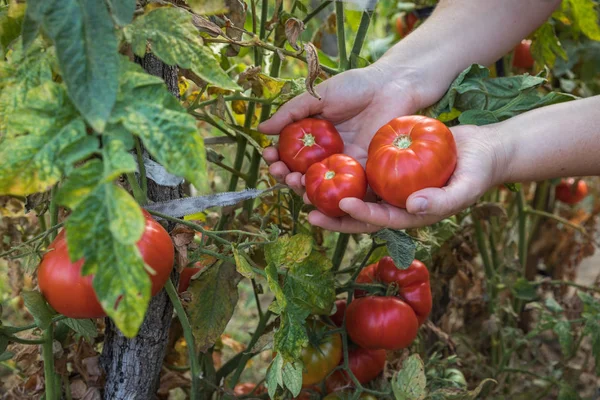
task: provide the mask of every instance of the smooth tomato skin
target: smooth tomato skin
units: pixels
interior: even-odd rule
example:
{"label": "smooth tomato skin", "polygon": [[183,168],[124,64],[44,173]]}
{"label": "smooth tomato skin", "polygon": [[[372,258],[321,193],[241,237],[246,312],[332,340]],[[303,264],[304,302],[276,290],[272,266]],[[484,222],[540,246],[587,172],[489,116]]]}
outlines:
{"label": "smooth tomato skin", "polygon": [[336,327],[341,327],[343,323],[343,320],[346,309],[347,303],[348,302],[344,299],[339,299],[335,301],[336,308],[336,312],[332,315],[330,317],[331,321],[334,323]]}
{"label": "smooth tomato skin", "polygon": [[[376,378],[384,369],[386,361],[386,351],[381,349],[365,349],[360,347],[350,348],[348,355],[349,367],[352,372],[361,384],[365,384]],[[326,388],[328,393],[338,391],[348,387],[353,387],[352,381],[345,371],[337,370],[326,379]]]}
{"label": "smooth tomato skin", "polygon": [[[358,274],[356,281],[358,283],[369,283],[380,282],[388,285],[395,283],[399,290],[398,297],[410,305],[414,311],[418,319],[420,325],[424,323],[432,309],[432,299],[429,273],[427,268],[423,263],[418,260],[414,260],[408,268],[403,270],[396,267],[391,257],[387,256],[377,262],[366,267]],[[364,290],[357,289],[354,293],[356,298],[363,297],[367,294]]]}
{"label": "smooth tomato skin", "polygon": [[522,40],[520,44],[515,47],[513,59],[513,66],[519,68],[529,69],[533,67],[535,62],[531,52],[531,40]]}
{"label": "smooth tomato skin", "polygon": [[357,299],[350,303],[346,311],[346,329],[352,341],[361,347],[368,349],[375,349],[396,350],[406,348],[413,342],[417,335],[419,325],[417,317],[413,310],[407,303],[396,297],[369,296]]}
{"label": "smooth tomato skin", "polygon": [[[92,285],[93,275],[81,276],[81,271],[84,263],[83,259],[73,263],[69,259],[65,230],[62,230],[49,247],[51,250],[45,254],[38,268],[38,281],[41,292],[52,307],[61,314],[71,318],[97,318],[107,316],[97,298]],[[149,273],[152,283],[152,295],[158,293],[169,278],[173,266],[174,256],[174,248],[169,235],[163,227],[152,218],[150,214],[143,210],[146,223],[142,238],[137,242],[137,246],[145,262],[155,272],[154,276]]]}
{"label": "smooth tomato skin", "polygon": [[342,342],[341,335],[336,333],[331,335],[324,336],[317,348],[310,344],[302,350],[302,359],[304,367],[302,383],[303,387],[311,386],[323,380],[339,363],[342,358]]}
{"label": "smooth tomato skin", "polygon": [[196,266],[191,268],[185,268],[181,271],[179,280],[178,289],[178,293],[184,292],[188,289],[191,282],[191,278],[197,273],[202,270],[204,266],[196,262]]}
{"label": "smooth tomato skin", "polygon": [[313,118],[306,118],[288,125],[282,130],[280,134],[278,150],[281,159],[291,171],[305,173],[312,164],[323,160],[331,155],[344,152],[344,143],[339,133],[333,124],[325,120]]}
{"label": "smooth tomato skin", "polygon": [[440,121],[422,116],[406,116],[392,120],[378,130],[369,145],[366,169],[368,183],[376,194],[388,203],[397,207],[406,208],[406,200],[413,193],[419,190],[430,187],[441,187],[445,185],[455,169],[457,160],[457,151],[454,138],[450,130]]}
{"label": "smooth tomato skin", "polygon": [[360,163],[351,157],[344,154],[334,154],[323,160],[315,163],[311,165],[306,173],[305,178],[306,193],[311,203],[317,207],[322,213],[331,217],[340,217],[347,214],[339,208],[339,203],[343,198],[352,197],[361,199],[365,196],[367,188],[367,183],[366,174]]}
{"label": "smooth tomato skin", "polygon": [[580,202],[587,196],[588,192],[588,188],[586,182],[582,180],[578,181],[575,188],[575,181],[572,177],[568,179],[564,179],[556,186],[555,191],[555,195],[556,199],[564,203],[572,205],[576,204]]}

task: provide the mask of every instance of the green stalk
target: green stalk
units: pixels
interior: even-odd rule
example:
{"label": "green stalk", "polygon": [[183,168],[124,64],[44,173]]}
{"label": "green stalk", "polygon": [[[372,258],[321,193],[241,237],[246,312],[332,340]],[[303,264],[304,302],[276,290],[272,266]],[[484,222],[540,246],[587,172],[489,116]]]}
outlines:
{"label": "green stalk", "polygon": [[183,329],[183,334],[187,344],[188,350],[188,354],[192,380],[191,385],[190,399],[195,400],[200,392],[200,368],[197,357],[195,353],[195,343],[190,323],[176,291],[172,281],[169,279],[166,284],[165,287],[170,300],[173,306]]}
{"label": "green stalk", "polygon": [[147,196],[147,179],[146,174],[145,165],[143,161],[143,153],[141,147],[141,143],[139,138],[136,138],[135,143],[137,159],[139,174],[140,175],[141,189],[145,197]]}
{"label": "green stalk", "polygon": [[228,382],[228,386],[232,388],[236,385],[249,359],[255,355],[251,351],[254,346],[260,337],[263,333],[272,314],[271,311],[267,311],[262,317],[259,321],[258,325],[247,347],[247,352],[243,354],[237,367],[232,377]]}
{"label": "green stalk", "polygon": [[338,49],[339,61],[339,70],[342,71],[346,70],[348,65],[345,39],[344,12],[344,3],[338,0],[335,4],[336,14],[337,36]]}
{"label": "green stalk", "polygon": [[312,11],[303,19],[303,23],[305,24],[307,23],[313,18],[321,11],[329,5],[332,1],[327,0],[329,1],[324,1]]}
{"label": "green stalk", "polygon": [[27,345],[37,345],[44,344],[46,343],[46,339],[25,339],[10,335],[5,335],[9,342],[17,343]]}
{"label": "green stalk", "polygon": [[350,68],[356,68],[358,65],[358,61],[362,47],[364,43],[366,37],[373,13],[373,11],[364,11],[362,15],[360,23],[355,40],[350,56]]}
{"label": "green stalk", "polygon": [[495,273],[490,257],[485,236],[482,225],[480,220],[476,218],[473,218],[473,222],[475,230],[476,236],[477,245],[483,261],[485,274],[487,281],[488,289],[490,292],[490,313],[494,313],[494,302],[496,289],[495,286]]}
{"label": "green stalk", "polygon": [[333,270],[334,272],[338,270],[342,262],[347,246],[349,242],[350,235],[346,233],[340,233],[338,237],[335,250],[332,258]]}
{"label": "green stalk", "polygon": [[[46,230],[40,234],[29,240],[2,253],[0,253],[0,258],[7,256],[18,250],[18,249],[36,241],[40,240],[45,240],[49,235],[62,227],[65,223],[60,223]],[[40,222],[45,219],[43,215],[39,219]]]}
{"label": "green stalk", "polygon": [[42,347],[44,366],[45,388],[45,400],[58,400],[56,382],[54,368],[53,341],[53,324],[51,323],[45,331],[44,334],[44,339]]}
{"label": "green stalk", "polygon": [[134,197],[138,204],[142,205],[146,203],[146,196],[144,192],[142,190],[134,173],[126,173],[126,177],[132,190],[133,194]]}
{"label": "green stalk", "polygon": [[517,194],[518,220],[518,243],[519,259],[521,266],[523,274],[526,278],[527,274],[526,272],[527,250],[526,213],[526,203],[524,193],[522,187]]}

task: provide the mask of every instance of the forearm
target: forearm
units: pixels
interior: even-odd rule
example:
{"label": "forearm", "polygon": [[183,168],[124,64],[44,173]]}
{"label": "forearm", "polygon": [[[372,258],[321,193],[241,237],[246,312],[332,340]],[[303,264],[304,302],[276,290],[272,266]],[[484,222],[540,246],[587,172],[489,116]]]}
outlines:
{"label": "forearm", "polygon": [[453,80],[460,72],[473,63],[489,65],[511,50],[520,40],[527,36],[545,21],[559,4],[561,0],[442,0],[425,23],[387,52],[374,66],[386,71],[388,77],[395,73],[402,74],[408,73],[413,80],[418,74],[421,107],[429,106],[440,98]]}
{"label": "forearm", "polygon": [[488,126],[492,135],[499,144],[499,162],[498,169],[502,174],[500,180],[504,182],[523,182],[570,176],[585,176],[600,175],[600,128],[595,120],[600,113],[600,95],[590,98],[563,103],[534,110],[500,123]]}

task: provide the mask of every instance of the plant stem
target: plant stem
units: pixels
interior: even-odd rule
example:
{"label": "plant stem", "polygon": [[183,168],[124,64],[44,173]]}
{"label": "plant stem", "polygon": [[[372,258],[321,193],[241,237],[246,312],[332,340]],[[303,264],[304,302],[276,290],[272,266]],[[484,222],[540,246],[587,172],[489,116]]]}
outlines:
{"label": "plant stem", "polygon": [[147,179],[146,174],[145,165],[143,161],[143,154],[140,139],[136,136],[135,144],[137,159],[139,176],[140,176],[141,189],[145,197],[147,196]]}
{"label": "plant stem", "polygon": [[362,15],[360,23],[354,43],[350,56],[350,68],[356,68],[358,65],[358,61],[362,47],[364,43],[368,30],[373,13],[373,11],[364,11]]}
{"label": "plant stem", "polygon": [[142,190],[134,173],[126,173],[126,177],[132,190],[133,194],[134,197],[138,204],[142,205],[146,203],[146,196],[144,192]]}
{"label": "plant stem", "polygon": [[475,230],[476,236],[477,245],[483,261],[486,277],[489,281],[493,280],[494,276],[494,272],[491,261],[487,246],[481,222],[478,218],[473,218],[473,222]]}
{"label": "plant stem", "polygon": [[592,235],[582,226],[574,223],[566,219],[555,214],[540,210],[529,208],[525,208],[524,213],[529,214],[540,216],[555,220],[578,231],[588,237],[593,239]]}
{"label": "plant stem", "polygon": [[320,12],[329,5],[333,1],[322,1],[322,3],[313,10],[303,19],[303,23],[306,24]]}
{"label": "plant stem", "polygon": [[[50,226],[56,226],[58,223],[58,205],[56,202],[56,196],[58,188],[58,183],[52,187],[51,192],[51,201],[49,206],[50,220]],[[50,242],[53,241],[56,235],[54,231],[49,234]]]}
{"label": "plant stem", "polygon": [[44,367],[45,389],[45,400],[58,400],[54,367],[53,342],[53,323],[50,324],[44,333],[44,338],[42,348]]}
{"label": "plant stem", "polygon": [[231,379],[228,383],[228,387],[232,388],[236,385],[249,359],[254,356],[252,349],[260,337],[263,333],[272,314],[271,311],[267,311],[262,317],[259,321],[258,325],[246,349],[248,352],[244,353]]}
{"label": "plant stem", "polygon": [[190,397],[192,400],[196,400],[200,390],[200,367],[195,352],[195,343],[191,326],[186,313],[180,301],[174,285],[171,279],[169,279],[165,286],[166,291],[178,317],[182,327],[184,337],[186,341],[188,349],[188,354],[192,379]]}
{"label": "plant stem", "polygon": [[219,161],[215,160],[210,160],[208,161],[220,167],[229,172],[233,175],[237,175],[238,177],[244,179],[242,180],[247,181],[249,180],[249,176]]}
{"label": "plant stem", "polygon": [[525,212],[526,205],[524,193],[522,188],[520,188],[518,193],[516,193],[517,197],[518,217],[518,240],[519,260],[521,265],[522,271],[524,276],[527,277],[526,269],[527,253],[527,243],[526,220],[526,210]]}
{"label": "plant stem", "polygon": [[334,272],[338,270],[342,262],[344,256],[346,252],[347,246],[349,242],[350,235],[346,233],[340,233],[338,237],[335,250],[332,259],[333,268],[332,269]]}
{"label": "plant stem", "polygon": [[11,342],[27,345],[37,345],[44,344],[46,343],[46,339],[25,339],[10,335],[5,335],[7,339]]}
{"label": "plant stem", "polygon": [[[42,233],[27,241],[22,243],[19,245],[5,252],[1,253],[0,254],[0,258],[4,257],[14,252],[20,248],[32,243],[41,239],[43,240],[47,237],[53,232],[61,228],[64,224],[64,222],[62,222],[50,228]],[[41,217],[40,220],[42,219]]]}
{"label": "plant stem", "polygon": [[339,61],[339,70],[344,72],[347,68],[348,63],[347,60],[347,56],[345,39],[344,10],[344,3],[340,1],[335,2],[336,16],[337,38]]}
{"label": "plant stem", "polygon": [[591,286],[582,285],[571,281],[555,280],[550,280],[552,281],[547,281],[535,282],[532,284],[537,286],[545,284],[560,286],[562,285],[574,287],[581,290],[585,291],[589,291],[597,293],[600,293],[600,288],[598,288]]}
{"label": "plant stem", "polygon": [[186,226],[190,228],[214,239],[223,244],[228,245],[230,244],[230,242],[218,236],[219,235],[210,230],[204,229],[202,226],[189,221],[184,220],[172,217],[162,213],[152,210],[148,210],[149,213],[164,219],[168,221],[178,223]]}

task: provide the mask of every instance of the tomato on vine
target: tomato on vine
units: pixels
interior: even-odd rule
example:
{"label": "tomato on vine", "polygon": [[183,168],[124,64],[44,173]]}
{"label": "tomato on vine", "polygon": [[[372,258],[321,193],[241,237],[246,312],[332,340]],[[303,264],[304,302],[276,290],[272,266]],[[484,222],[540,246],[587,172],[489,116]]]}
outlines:
{"label": "tomato on vine", "polygon": [[306,193],[310,201],[314,205],[323,213],[331,217],[340,217],[347,214],[339,208],[339,203],[343,198],[352,197],[361,199],[365,196],[367,188],[367,181],[365,172],[362,166],[353,158],[344,154],[335,154],[325,159],[311,165],[306,173],[305,178]]}
{"label": "tomato on vine", "polygon": [[564,179],[556,186],[555,191],[555,195],[556,199],[566,204],[574,205],[580,202],[587,196],[588,192],[588,188],[586,182],[582,180],[575,181],[572,177],[568,179]]}
{"label": "tomato on vine", "polygon": [[343,323],[343,320],[345,312],[347,305],[347,301],[344,299],[339,299],[335,301],[336,308],[336,312],[329,317],[334,324],[338,327],[341,327]]}
{"label": "tomato on vine", "polygon": [[[37,272],[40,290],[48,302],[56,311],[70,318],[98,318],[106,315],[99,302],[92,285],[93,275],[82,276],[81,272],[84,262],[83,258],[73,263],[69,258],[68,247],[65,230],[62,230],[50,245],[49,250],[42,259]],[[143,210],[145,221],[145,230],[137,245],[144,262],[156,273],[150,276],[152,283],[152,295],[156,294],[162,289],[169,278],[174,263],[174,248],[170,236],[166,231],[147,211]]]}
{"label": "tomato on vine", "polygon": [[304,368],[302,376],[302,383],[303,387],[311,386],[323,380],[340,362],[342,358],[342,339],[340,333],[328,334],[325,332],[331,328],[319,322],[313,322],[308,324],[309,330],[309,345],[302,350],[302,360]]}
{"label": "tomato on vine", "polygon": [[195,263],[195,267],[191,267],[185,268],[181,271],[179,279],[178,289],[178,293],[185,292],[188,288],[191,282],[192,277],[202,270],[205,266],[198,262],[199,263]]}
{"label": "tomato on vine", "polygon": [[457,159],[457,148],[452,133],[441,121],[422,116],[406,116],[392,120],[378,130],[369,145],[366,169],[368,183],[376,194],[388,203],[397,207],[405,208],[407,198],[413,193],[419,190],[430,187],[443,187],[455,170]]}
{"label": "tomato on vine", "polygon": [[288,125],[281,131],[280,135],[278,148],[281,161],[283,161],[291,171],[305,173],[312,164],[323,160],[329,156],[343,152],[344,148],[344,143],[339,133],[333,124],[325,120],[313,118],[306,118]]}
{"label": "tomato on vine", "polygon": [[[367,349],[359,347],[353,347],[348,352],[348,360],[350,369],[354,375],[361,384],[365,384],[376,378],[384,369],[386,361],[386,351],[381,349]],[[353,382],[346,371],[338,370],[331,374],[326,380],[326,384],[327,392],[329,393],[341,390],[345,388],[353,386]]]}
{"label": "tomato on vine", "polygon": [[533,67],[535,62],[531,52],[531,40],[524,39],[515,47],[513,59],[513,66],[519,68],[529,69]]}
{"label": "tomato on vine", "polygon": [[396,31],[399,37],[401,38],[407,35],[413,31],[414,27],[419,19],[415,12],[411,12],[405,15],[399,15],[396,20]]}

